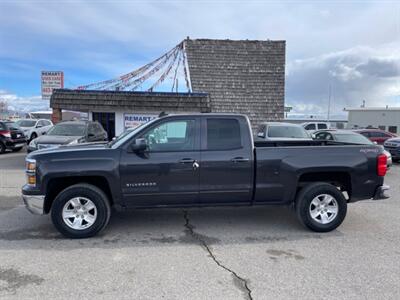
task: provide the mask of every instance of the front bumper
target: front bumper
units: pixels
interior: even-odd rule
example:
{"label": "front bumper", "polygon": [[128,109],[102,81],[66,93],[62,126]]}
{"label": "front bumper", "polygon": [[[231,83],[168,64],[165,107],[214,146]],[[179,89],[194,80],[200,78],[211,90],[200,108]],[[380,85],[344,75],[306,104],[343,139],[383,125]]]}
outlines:
{"label": "front bumper", "polygon": [[380,186],[376,189],[375,194],[373,198],[375,200],[380,200],[389,198],[390,196],[389,194],[390,186],[386,185],[381,185],[383,186]]}
{"label": "front bumper", "polygon": [[44,206],[45,196],[43,195],[22,195],[23,200],[27,209],[33,214],[39,215],[43,215],[44,213]]}

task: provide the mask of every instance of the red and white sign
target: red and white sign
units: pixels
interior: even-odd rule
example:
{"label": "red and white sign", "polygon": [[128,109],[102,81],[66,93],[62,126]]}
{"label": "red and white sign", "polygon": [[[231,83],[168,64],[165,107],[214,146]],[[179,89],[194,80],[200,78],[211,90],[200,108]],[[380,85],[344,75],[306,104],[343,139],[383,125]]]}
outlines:
{"label": "red and white sign", "polygon": [[64,86],[64,73],[61,71],[42,71],[41,74],[41,85],[42,99],[45,100],[49,100],[52,94],[53,90],[54,89],[63,88]]}

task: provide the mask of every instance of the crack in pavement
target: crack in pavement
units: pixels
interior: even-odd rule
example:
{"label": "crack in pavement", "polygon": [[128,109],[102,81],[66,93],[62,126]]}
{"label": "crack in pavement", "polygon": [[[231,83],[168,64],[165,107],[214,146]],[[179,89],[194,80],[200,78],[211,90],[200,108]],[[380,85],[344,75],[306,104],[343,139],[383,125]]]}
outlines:
{"label": "crack in pavement", "polygon": [[212,259],[218,266],[226,271],[228,271],[233,277],[239,288],[240,289],[245,293],[246,297],[246,299],[251,300],[253,300],[252,293],[251,295],[252,292],[248,285],[248,281],[244,278],[238,275],[236,272],[222,264],[216,257],[213,253],[211,249],[206,242],[202,239],[200,235],[194,231],[194,227],[190,223],[190,222],[187,211],[185,209],[184,211],[185,227],[186,229],[193,238],[198,241],[203,248],[207,251]]}

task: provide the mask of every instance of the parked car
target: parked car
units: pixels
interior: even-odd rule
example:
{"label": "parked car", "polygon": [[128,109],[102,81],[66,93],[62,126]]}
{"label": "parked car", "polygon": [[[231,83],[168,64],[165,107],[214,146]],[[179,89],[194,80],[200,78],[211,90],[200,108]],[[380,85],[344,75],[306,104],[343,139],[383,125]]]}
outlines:
{"label": "parked car", "polygon": [[28,153],[39,149],[56,148],[62,145],[69,145],[92,142],[107,141],[107,132],[103,128],[100,123],[92,121],[68,121],[59,123],[54,126],[48,131],[46,135],[43,135],[35,139],[30,142],[28,148]]}
{"label": "parked car", "polygon": [[[356,144],[365,145],[370,145],[374,143],[364,136],[356,132],[348,130],[324,130],[313,133],[313,137],[317,140],[334,141],[336,142]],[[387,157],[387,164],[389,168],[392,164],[392,154],[388,151],[384,150],[383,154],[384,153]]]}
{"label": "parked car", "polygon": [[283,140],[312,140],[312,139],[305,129],[301,126],[296,124],[279,122],[265,122],[260,124],[257,130],[257,134],[256,139],[259,140],[276,140],[274,141]]}
{"label": "parked car", "polygon": [[366,137],[373,142],[374,142],[380,145],[383,145],[386,140],[395,137],[397,137],[397,135],[393,133],[378,129],[356,129],[358,130],[353,130],[353,131],[361,134]]}
{"label": "parked car", "polygon": [[29,141],[30,141],[42,135],[47,133],[49,129],[53,126],[53,124],[50,120],[42,119],[23,119],[16,121],[16,123],[23,131],[28,140]]}
{"label": "parked car", "polygon": [[330,129],[330,124],[326,122],[307,122],[301,124],[304,128],[306,130],[311,133],[319,130],[323,130]]}
{"label": "parked car", "polygon": [[22,130],[18,126],[17,124],[11,121],[0,121],[0,154],[6,153],[6,150],[19,151],[23,148],[26,143],[26,138]]}
{"label": "parked car", "polygon": [[399,161],[400,159],[400,137],[396,137],[398,138],[393,138],[389,139],[384,142],[384,149],[391,153],[392,157],[394,161]]}
{"label": "parked car", "polygon": [[388,197],[384,179],[387,170],[386,157],[378,145],[343,145],[318,141],[263,141],[254,143],[249,120],[246,116],[233,114],[187,114],[161,117],[153,120],[108,144],[91,144],[62,147],[30,153],[26,159],[27,184],[22,187],[22,197],[29,211],[36,214],[51,214],[52,223],[64,235],[71,238],[83,238],[93,236],[105,228],[110,218],[111,206],[118,210],[158,207],[187,207],[232,205],[239,206],[262,205],[290,205],[295,207],[299,221],[312,230],[320,232],[330,231],[338,227],[346,217],[347,203],[367,199],[383,199]]}

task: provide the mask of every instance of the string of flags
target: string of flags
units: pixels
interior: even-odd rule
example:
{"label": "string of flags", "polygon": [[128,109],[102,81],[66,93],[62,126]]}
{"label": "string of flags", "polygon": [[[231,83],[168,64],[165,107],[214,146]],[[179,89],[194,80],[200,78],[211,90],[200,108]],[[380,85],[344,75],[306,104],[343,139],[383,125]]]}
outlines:
{"label": "string of flags", "polygon": [[[185,51],[185,41],[183,41],[158,58],[147,64],[135,70],[112,79],[75,87],[79,90],[102,90],[125,91],[133,91],[144,88],[150,92],[155,91],[158,87],[165,89],[178,92],[179,77],[184,77],[187,92],[191,92],[191,86],[188,67],[187,58]],[[167,81],[171,81],[171,86],[169,89],[165,86]]]}

